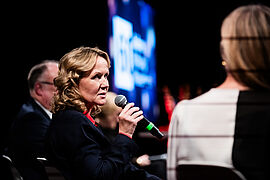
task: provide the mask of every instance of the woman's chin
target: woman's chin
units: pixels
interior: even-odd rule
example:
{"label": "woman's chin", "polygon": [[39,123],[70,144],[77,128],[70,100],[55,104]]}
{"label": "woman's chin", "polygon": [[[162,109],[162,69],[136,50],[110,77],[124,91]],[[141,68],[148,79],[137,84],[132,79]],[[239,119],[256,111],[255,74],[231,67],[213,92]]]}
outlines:
{"label": "woman's chin", "polygon": [[106,101],[107,100],[102,100],[104,101],[100,101],[96,104],[99,106],[101,106],[105,105]]}

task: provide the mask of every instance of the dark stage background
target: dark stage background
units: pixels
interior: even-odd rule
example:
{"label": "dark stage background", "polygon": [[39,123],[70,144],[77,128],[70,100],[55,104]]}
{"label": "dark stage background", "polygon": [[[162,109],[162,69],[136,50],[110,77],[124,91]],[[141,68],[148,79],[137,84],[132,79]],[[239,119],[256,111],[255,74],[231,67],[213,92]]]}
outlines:
{"label": "dark stage background", "polygon": [[[28,92],[26,79],[29,69],[35,64],[45,59],[54,59],[58,60],[66,53],[74,48],[81,46],[97,46],[102,49],[107,51],[108,45],[107,41],[108,29],[108,9],[106,0],[97,0],[95,1],[82,2],[76,1],[62,4],[45,2],[34,2],[29,3],[23,2],[10,2],[1,6],[1,93],[1,151],[7,142],[7,134],[11,123],[21,105],[28,98]],[[188,83],[192,85],[199,86],[205,91],[219,83],[224,79],[224,72],[222,71],[221,60],[219,53],[220,29],[221,24],[226,15],[237,6],[254,2],[258,2],[270,5],[268,1],[240,1],[230,2],[226,0],[214,2],[177,1],[173,0],[144,0],[153,7],[156,13],[155,16],[156,36],[157,78],[158,94],[162,96],[162,87],[168,86],[173,96],[177,96],[178,88],[181,84]],[[163,113],[163,106],[161,103],[161,120],[166,117]]]}

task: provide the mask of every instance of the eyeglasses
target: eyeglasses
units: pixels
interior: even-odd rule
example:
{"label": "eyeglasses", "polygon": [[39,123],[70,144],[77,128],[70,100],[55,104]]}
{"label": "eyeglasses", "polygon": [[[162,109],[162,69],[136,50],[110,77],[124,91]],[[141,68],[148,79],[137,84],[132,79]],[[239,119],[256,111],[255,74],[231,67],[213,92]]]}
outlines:
{"label": "eyeglasses", "polygon": [[43,84],[53,85],[55,84],[50,82],[44,81],[38,81]]}

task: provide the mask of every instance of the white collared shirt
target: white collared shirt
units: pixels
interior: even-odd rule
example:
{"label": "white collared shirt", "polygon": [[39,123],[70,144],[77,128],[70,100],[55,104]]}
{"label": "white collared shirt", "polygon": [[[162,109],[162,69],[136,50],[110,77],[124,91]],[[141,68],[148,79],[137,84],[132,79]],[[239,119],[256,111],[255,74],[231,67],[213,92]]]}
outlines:
{"label": "white collared shirt", "polygon": [[36,100],[34,99],[37,104],[43,109],[50,118],[51,120],[52,118],[52,113],[41,104]]}

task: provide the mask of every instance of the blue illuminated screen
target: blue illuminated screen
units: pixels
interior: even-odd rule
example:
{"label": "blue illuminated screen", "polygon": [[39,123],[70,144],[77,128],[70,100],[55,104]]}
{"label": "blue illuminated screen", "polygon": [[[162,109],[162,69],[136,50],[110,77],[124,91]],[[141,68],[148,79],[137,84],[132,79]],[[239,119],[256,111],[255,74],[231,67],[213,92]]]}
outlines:
{"label": "blue illuminated screen", "polygon": [[156,42],[154,24],[154,12],[152,8],[143,1],[137,0],[108,0],[110,25],[109,42],[109,52],[112,64],[111,71],[111,90],[118,94],[122,94],[126,96],[129,102],[133,102],[143,110],[146,117],[152,122],[156,122],[158,114],[157,96],[156,89],[156,67],[155,50]]}

